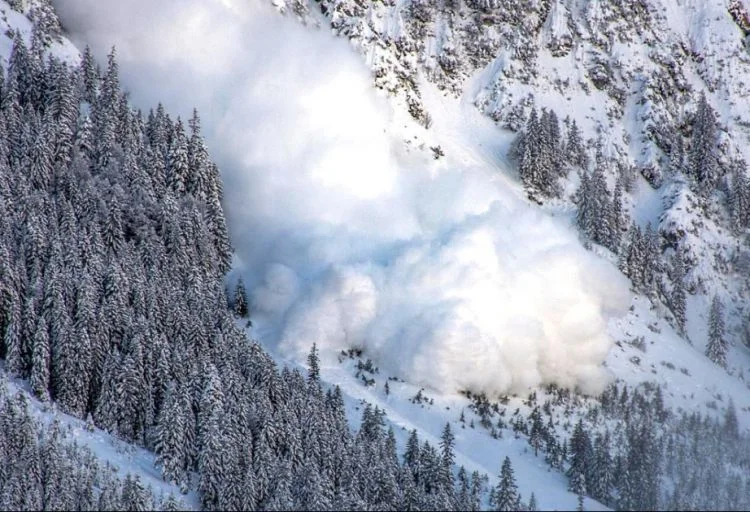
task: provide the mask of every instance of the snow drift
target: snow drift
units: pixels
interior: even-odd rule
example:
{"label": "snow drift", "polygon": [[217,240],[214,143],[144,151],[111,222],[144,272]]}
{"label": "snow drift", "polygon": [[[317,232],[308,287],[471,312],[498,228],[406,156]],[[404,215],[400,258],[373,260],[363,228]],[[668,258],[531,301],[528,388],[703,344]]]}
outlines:
{"label": "snow drift", "polygon": [[116,44],[122,73],[136,104],[145,107],[162,97],[170,111],[188,115],[193,106],[199,107],[209,148],[223,171],[227,213],[238,258],[237,267],[250,286],[256,334],[286,355],[299,357],[316,341],[325,356],[349,347],[361,347],[384,368],[413,382],[449,392],[464,389],[501,393],[552,382],[595,392],[607,378],[601,364],[611,346],[605,328],[610,317],[621,314],[628,304],[627,283],[611,264],[584,251],[571,228],[543,214],[494,181],[486,169],[409,154],[395,137],[388,104],[372,90],[370,75],[346,42],[282,17],[260,3],[235,0],[128,0],[59,0],[54,3],[78,44],[89,43],[100,57]]}

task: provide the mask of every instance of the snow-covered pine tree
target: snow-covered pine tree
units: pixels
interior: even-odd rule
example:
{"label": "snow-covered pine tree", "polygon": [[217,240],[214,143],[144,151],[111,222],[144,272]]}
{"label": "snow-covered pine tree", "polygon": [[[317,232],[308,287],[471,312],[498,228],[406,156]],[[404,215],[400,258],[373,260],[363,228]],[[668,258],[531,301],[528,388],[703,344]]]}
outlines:
{"label": "snow-covered pine tree", "polygon": [[188,456],[185,452],[185,431],[187,427],[185,417],[186,412],[181,401],[181,394],[176,383],[172,382],[169,387],[158,423],[155,442],[156,462],[162,469],[162,474],[165,480],[181,485],[187,477]]}
{"label": "snow-covered pine tree", "polygon": [[33,23],[33,33],[35,38],[38,38],[44,47],[49,47],[52,43],[60,40],[62,32],[62,28],[59,20],[49,0],[38,0],[30,10],[28,15]]}
{"label": "snow-covered pine tree", "polygon": [[198,489],[201,494],[201,505],[204,510],[222,510],[227,508],[223,502],[221,491],[225,480],[232,476],[227,474],[226,467],[230,454],[226,452],[228,448],[223,436],[222,425],[224,410],[224,397],[216,368],[211,365],[201,398],[199,414],[198,467],[200,478]]}
{"label": "snow-covered pine tree", "polygon": [[679,333],[685,334],[685,326],[687,318],[686,313],[686,301],[685,278],[686,270],[682,253],[679,249],[672,258],[672,290],[669,299],[670,308],[675,318],[676,325]]}
{"label": "snow-covered pine tree", "polygon": [[441,435],[440,448],[441,452],[440,479],[441,485],[444,491],[452,496],[453,492],[453,482],[452,469],[455,463],[454,447],[455,443],[455,437],[451,430],[449,423],[446,423]]}
{"label": "snow-covered pine tree", "polygon": [[560,126],[558,118],[555,112],[549,108],[542,111],[540,122],[543,133],[544,150],[549,167],[547,171],[549,183],[546,185],[551,193],[560,192],[557,189],[557,178],[565,176],[565,168],[562,150],[562,144]]}
{"label": "snow-covered pine tree", "polygon": [[592,463],[591,478],[587,485],[591,496],[602,503],[606,504],[611,502],[611,494],[614,484],[614,464],[612,459],[610,441],[610,431],[606,431],[597,435],[594,445],[594,455]]}
{"label": "snow-covered pine tree", "polygon": [[233,296],[233,310],[240,318],[246,318],[249,312],[247,292],[242,278],[240,277],[235,288]]}
{"label": "snow-covered pine tree", "polygon": [[188,143],[188,153],[189,175],[187,186],[187,191],[192,194],[199,200],[206,200],[214,193],[211,172],[212,172],[210,159],[201,132],[200,118],[197,110],[194,110],[192,118],[189,122],[190,136]]}
{"label": "snow-covered pine tree", "polygon": [[312,385],[320,386],[320,360],[316,342],[315,344],[314,342],[307,357],[308,371],[308,382]]}
{"label": "snow-covered pine tree", "polygon": [[592,450],[590,437],[581,420],[579,420],[575,427],[570,440],[570,466],[567,472],[569,479],[569,490],[572,492],[586,494],[588,482],[587,476],[589,476],[592,468],[593,461],[591,456]]}
{"label": "snow-covered pine tree", "polygon": [[729,201],[729,207],[731,215],[732,226],[737,232],[741,232],[750,226],[750,186],[743,165],[737,165],[735,167],[730,186]]}
{"label": "snow-covered pine tree", "polygon": [[520,505],[519,496],[514,473],[510,459],[506,456],[501,467],[500,480],[490,496],[490,504],[492,510],[505,512],[518,510]]}
{"label": "snow-covered pine tree", "polygon": [[529,192],[540,194],[545,197],[556,197],[559,193],[558,177],[562,172],[562,164],[560,160],[559,121],[547,110],[542,111],[541,118],[537,114],[536,109],[532,109],[524,131],[519,135],[515,151],[517,156],[521,181]]}
{"label": "snow-covered pine tree", "polygon": [[703,92],[699,99],[694,119],[691,146],[689,154],[690,173],[696,181],[697,191],[703,195],[711,194],[718,182],[720,169],[718,159],[717,132],[718,128],[715,114]]}
{"label": "snow-covered pine tree", "polygon": [[44,315],[40,315],[37,327],[33,342],[32,366],[31,375],[31,386],[34,393],[41,401],[45,402],[49,400],[49,381],[50,349],[49,345],[48,326]]}
{"label": "snow-covered pine tree", "polygon": [[727,406],[724,416],[724,421],[723,428],[725,433],[729,439],[734,440],[738,439],[740,431],[736,408],[733,400],[730,398],[729,404]]}
{"label": "snow-covered pine tree", "polygon": [[538,505],[536,499],[535,493],[533,492],[532,492],[528,503],[525,509],[529,512],[534,512],[538,511]]}
{"label": "snow-covered pine tree", "polygon": [[100,73],[96,62],[88,45],[83,50],[82,59],[80,64],[79,77],[79,85],[82,89],[81,94],[83,101],[93,104],[98,94],[99,89]]}
{"label": "snow-covered pine tree", "polygon": [[624,209],[623,202],[623,179],[621,174],[616,181],[612,199],[611,218],[610,222],[611,226],[610,240],[607,246],[614,252],[619,254],[621,245],[623,232],[628,224],[627,214]]}
{"label": "snow-covered pine tree", "polygon": [[182,122],[178,117],[169,149],[167,164],[167,178],[169,185],[178,198],[187,192],[187,185],[190,179],[190,171],[188,149],[188,143]]}
{"label": "snow-covered pine tree", "polygon": [[575,196],[575,202],[578,208],[576,219],[579,228],[586,238],[592,242],[605,246],[614,252],[619,252],[619,222],[615,215],[610,193],[607,187],[603,169],[597,166],[591,174],[584,172],[581,177],[581,181]]}
{"label": "snow-covered pine tree", "polygon": [[565,158],[568,164],[577,167],[582,170],[586,170],[588,167],[588,156],[583,139],[582,133],[574,118],[569,127],[567,134],[567,138],[564,150]]}
{"label": "snow-covered pine tree", "polygon": [[574,201],[577,207],[576,220],[578,228],[587,238],[591,238],[594,229],[594,225],[596,214],[594,208],[594,204],[590,197],[590,193],[591,185],[590,186],[591,176],[587,171],[582,171],[580,178],[580,183],[578,188],[574,197]]}
{"label": "snow-covered pine tree", "polygon": [[726,339],[724,316],[724,306],[718,296],[714,296],[712,301],[709,315],[708,338],[708,342],[705,353],[713,362],[724,368],[727,368],[727,361],[728,343]]}
{"label": "snow-covered pine tree", "polygon": [[534,455],[538,456],[539,449],[543,446],[544,440],[546,436],[550,432],[546,432],[546,428],[542,419],[541,412],[538,406],[532,410],[529,418],[531,425],[529,433],[529,443],[534,450]]}

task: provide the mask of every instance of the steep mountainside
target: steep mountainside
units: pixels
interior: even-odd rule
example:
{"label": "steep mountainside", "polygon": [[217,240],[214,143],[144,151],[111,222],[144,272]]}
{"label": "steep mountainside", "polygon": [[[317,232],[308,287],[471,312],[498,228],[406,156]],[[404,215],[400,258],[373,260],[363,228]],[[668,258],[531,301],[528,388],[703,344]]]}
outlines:
{"label": "steep mountainside", "polygon": [[[0,70],[0,435],[0,508],[33,508],[395,510],[676,509],[747,509],[750,505],[750,401],[745,376],[750,369],[747,335],[750,203],[745,161],[750,63],[745,43],[750,21],[742,1],[456,0],[274,0],[250,5],[240,0],[188,1],[0,0]],[[64,39],[53,5],[82,52]],[[348,47],[353,46],[372,72],[369,76]],[[370,79],[391,104],[373,94]],[[192,114],[187,123],[169,111]]]}
{"label": "steep mountainside", "polygon": [[[87,49],[79,55],[62,36],[54,11],[48,1],[0,3],[10,42],[0,78],[0,359],[0,509],[148,510],[155,507],[252,510],[395,508],[447,509],[475,507],[488,493],[481,473],[454,472],[453,435],[447,425],[441,450],[413,435],[418,450],[406,459],[399,457],[394,432],[386,428],[381,410],[367,406],[351,420],[359,426],[355,434],[351,429],[342,392],[338,387],[322,388],[313,344],[306,378],[298,369],[278,368],[261,346],[249,340],[228,307],[224,279],[232,256],[222,205],[222,184],[203,140],[199,114],[194,111],[188,123],[172,118],[160,104],[146,115],[133,107],[121,86],[116,51],[110,51],[103,71]],[[468,492],[457,494],[458,482]]]}
{"label": "steep mountainside", "polygon": [[[576,124],[583,155],[565,160],[557,190],[546,194],[520,176],[535,199],[543,198],[545,210],[563,216],[579,203],[574,194],[583,172],[602,172],[608,195],[620,194],[617,242],[608,243],[582,225],[585,236],[610,248],[621,261],[629,257],[632,236],[625,234],[632,222],[644,232],[650,223],[654,231],[655,276],[650,284],[640,287],[660,309],[658,316],[684,317],[684,306],[673,304],[675,256],[682,260],[682,285],[688,292],[689,313],[686,323],[676,318],[671,322],[701,351],[706,345],[709,307],[715,294],[726,306],[730,351],[727,364],[736,373],[747,371],[748,280],[747,145],[750,123],[744,118],[750,110],[750,54],[746,37],[750,28],[747,6],[741,0],[701,2],[655,0],[601,2],[596,0],[423,2],[293,1],[273,1],[280,11],[312,26],[329,27],[337,34],[350,39],[373,70],[374,84],[387,91],[419,122],[429,128],[437,108],[431,90],[474,106],[505,130],[527,132],[530,113],[548,110],[565,122],[557,126],[561,152],[570,153],[572,125]],[[502,145],[496,157],[513,176],[523,156]],[[434,137],[429,129],[419,135],[429,143]]]}
{"label": "steep mountainside", "polygon": [[[748,276],[747,156],[750,64],[748,49],[748,6],[742,1],[689,2],[650,0],[636,2],[564,1],[369,2],[347,1],[273,1],[281,14],[349,39],[373,71],[373,82],[424,129],[413,128],[420,147],[455,161],[465,159],[466,144],[454,142],[467,125],[445,129],[452,103],[471,107],[496,123],[495,141],[471,131],[484,164],[522,183],[526,195],[551,215],[567,218],[581,229],[582,241],[603,257],[617,261],[638,295],[626,317],[609,325],[616,344],[605,362],[619,381],[633,384],[654,382],[664,390],[664,400],[677,410],[705,411],[711,416],[729,396],[740,408],[740,424],[747,427],[748,317]],[[555,172],[535,169],[533,132],[556,126],[539,138],[553,150],[541,161]]]}

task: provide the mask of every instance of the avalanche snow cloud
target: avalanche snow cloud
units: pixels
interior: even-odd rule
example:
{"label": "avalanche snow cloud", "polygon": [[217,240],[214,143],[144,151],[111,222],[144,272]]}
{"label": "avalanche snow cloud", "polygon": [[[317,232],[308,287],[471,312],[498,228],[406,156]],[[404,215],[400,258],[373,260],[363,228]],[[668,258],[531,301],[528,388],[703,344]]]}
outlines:
{"label": "avalanche snow cloud", "polygon": [[610,316],[622,314],[628,302],[627,285],[612,265],[583,250],[574,233],[564,224],[539,212],[494,180],[488,170],[408,154],[402,141],[393,140],[392,110],[372,89],[368,70],[344,41],[282,17],[260,2],[233,0],[57,0],[56,5],[77,44],[89,44],[100,57],[116,44],[123,77],[136,104],[145,107],[161,99],[171,111],[187,116],[195,105],[200,111],[210,151],[223,170],[227,214],[238,258],[237,267],[250,286],[256,334],[287,356],[300,357],[316,341],[325,356],[350,347],[360,347],[390,372],[447,393],[462,389],[502,393],[551,382],[595,392],[606,379],[601,365],[611,345],[605,329]]}

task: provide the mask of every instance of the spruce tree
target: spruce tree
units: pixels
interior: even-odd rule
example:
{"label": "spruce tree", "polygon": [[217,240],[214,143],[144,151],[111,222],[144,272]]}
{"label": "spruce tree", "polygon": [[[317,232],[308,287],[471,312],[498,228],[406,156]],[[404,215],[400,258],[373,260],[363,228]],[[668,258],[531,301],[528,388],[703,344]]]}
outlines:
{"label": "spruce tree", "polygon": [[186,193],[189,180],[189,175],[190,171],[188,149],[188,143],[182,122],[178,119],[172,138],[172,142],[169,148],[167,168],[167,180],[173,192],[179,197]]}
{"label": "spruce tree", "polygon": [[233,299],[233,307],[234,311],[238,316],[242,318],[246,318],[249,312],[248,303],[248,299],[246,290],[242,278],[239,279],[235,288]]}
{"label": "spruce tree", "polygon": [[570,442],[570,453],[571,463],[566,475],[569,477],[569,491],[577,493],[587,494],[587,477],[590,473],[592,464],[591,455],[592,450],[590,437],[583,425],[582,420],[579,420],[574,429]]}
{"label": "spruce tree", "polygon": [[565,158],[569,164],[584,170],[588,168],[588,157],[581,132],[575,120],[573,120],[568,130],[565,148]]}
{"label": "spruce tree", "polygon": [[506,456],[501,467],[500,477],[500,481],[493,491],[490,500],[490,504],[495,511],[505,512],[518,510],[519,506],[519,496],[510,458]]}
{"label": "spruce tree", "polygon": [[713,191],[718,182],[719,174],[717,135],[718,128],[715,114],[708,102],[706,96],[702,93],[699,100],[694,120],[691,147],[689,155],[690,171],[697,184],[699,193],[706,195]]}
{"label": "spruce tree", "polygon": [[310,384],[319,385],[320,383],[320,363],[319,354],[316,343],[313,343],[310,351],[307,357],[308,369],[308,381]]}
{"label": "spruce tree", "polygon": [[99,87],[99,72],[89,46],[86,46],[83,53],[80,68],[81,83],[83,90],[82,99],[88,103],[93,104],[97,96]]}
{"label": "spruce tree", "polygon": [[442,486],[445,491],[452,495],[453,491],[453,477],[451,472],[455,461],[454,449],[455,441],[455,437],[451,430],[449,422],[445,424],[441,436],[440,446],[441,450],[441,454],[440,477]]}
{"label": "spruce tree", "polygon": [[726,369],[727,363],[728,342],[726,340],[724,317],[724,307],[718,296],[714,296],[711,306],[709,316],[709,325],[708,342],[705,353],[707,357],[720,366]]}
{"label": "spruce tree", "polygon": [[732,226],[738,233],[750,226],[750,186],[743,166],[738,165],[735,169],[730,187],[729,202],[732,224]]}
{"label": "spruce tree", "polygon": [[538,452],[543,444],[545,436],[545,426],[542,420],[540,408],[536,406],[529,417],[531,424],[529,435],[529,444],[533,447],[535,456],[538,456]]}
{"label": "spruce tree", "polygon": [[672,278],[673,286],[669,301],[671,310],[674,315],[677,328],[680,333],[685,334],[686,312],[685,267],[681,251],[677,251],[673,257],[672,262]]}
{"label": "spruce tree", "polygon": [[528,503],[525,509],[529,512],[534,512],[538,511],[538,506],[534,492],[532,492]]}
{"label": "spruce tree", "polygon": [[610,451],[610,435],[608,431],[603,434],[598,434],[596,440],[594,448],[593,466],[590,472],[592,478],[588,485],[592,497],[605,504],[610,503],[611,499],[611,492],[614,485],[613,463]]}
{"label": "spruce tree", "polygon": [[610,223],[611,227],[610,239],[608,245],[614,253],[619,253],[622,238],[622,234],[628,223],[624,209],[623,202],[623,181],[621,175],[616,182],[612,200],[611,217]]}
{"label": "spruce tree", "polygon": [[524,186],[532,193],[538,193],[545,197],[556,197],[559,193],[558,176],[562,174],[562,162],[560,156],[560,145],[559,124],[557,118],[551,111],[543,110],[540,118],[537,114],[536,109],[532,109],[525,130],[518,138],[515,151],[517,155],[519,166],[519,175]]}
{"label": "spruce tree", "polygon": [[33,343],[31,382],[32,391],[41,401],[45,402],[49,400],[49,395],[48,391],[49,387],[50,346],[48,332],[47,322],[44,316],[40,316]]}
{"label": "spruce tree", "polygon": [[167,393],[158,423],[155,447],[157,465],[161,466],[163,478],[167,481],[182,485],[187,477],[188,456],[185,449],[186,430],[188,426],[185,419],[186,412],[183,408],[180,391],[176,384],[172,382]]}
{"label": "spruce tree", "polygon": [[725,434],[732,440],[736,440],[738,437],[740,432],[738,419],[735,405],[731,397],[724,415],[724,422],[723,426]]}
{"label": "spruce tree", "polygon": [[584,172],[581,177],[581,181],[575,196],[575,202],[578,208],[576,219],[579,230],[592,242],[605,246],[614,252],[618,252],[620,240],[619,231],[619,221],[616,217],[621,217],[621,204],[617,207],[620,211],[616,216],[602,167],[598,167],[590,174]]}

